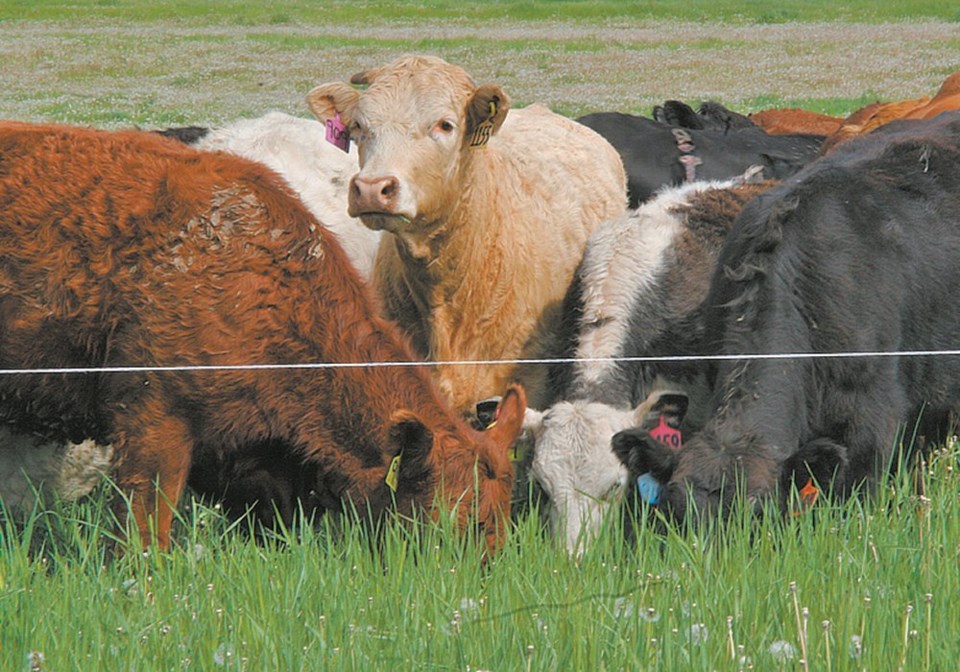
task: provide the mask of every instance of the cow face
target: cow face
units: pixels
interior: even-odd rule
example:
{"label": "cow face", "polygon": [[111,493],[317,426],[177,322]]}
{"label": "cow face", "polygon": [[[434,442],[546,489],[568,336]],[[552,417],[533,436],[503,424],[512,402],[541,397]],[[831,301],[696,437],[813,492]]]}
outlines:
{"label": "cow face", "polygon": [[350,82],[368,87],[361,93],[344,83],[329,83],[317,87],[306,97],[312,112],[324,123],[338,114],[358,145],[360,170],[351,180],[348,205],[349,215],[359,217],[369,228],[394,232],[409,243],[421,240],[443,221],[464,189],[469,188],[461,178],[463,165],[473,151],[481,151],[503,122],[509,107],[509,99],[499,86],[490,84],[477,87],[466,72],[439,59],[430,57],[405,57],[385,66],[354,75]]}
{"label": "cow face", "polygon": [[627,470],[610,449],[611,437],[618,431],[637,424],[634,411],[618,409],[598,402],[575,401],[558,403],[542,414],[528,413],[527,425],[534,435],[535,450],[530,472],[549,498],[548,507],[549,523],[553,536],[563,540],[569,553],[580,555],[590,537],[596,534],[607,512],[622,496],[627,479]]}
{"label": "cow face", "polygon": [[617,434],[612,441],[613,451],[629,471],[631,482],[641,474],[650,473],[662,487],[658,505],[675,521],[683,521],[691,517],[704,519],[729,512],[736,496],[740,496],[757,511],[761,510],[763,498],[776,495],[782,508],[788,504],[791,488],[801,492],[805,486],[816,484],[823,488],[841,478],[847,463],[846,448],[830,440],[818,437],[801,445],[784,461],[777,460],[771,451],[749,435],[723,446],[709,430],[698,434],[679,451],[674,451],[639,429],[628,429]]}
{"label": "cow face", "polygon": [[[502,546],[509,518],[513,479],[513,467],[507,454],[521,432],[526,406],[526,398],[522,387],[514,384],[503,396],[495,422],[486,430],[478,431],[467,428],[462,432],[430,432],[416,416],[404,410],[395,414],[390,432],[390,440],[402,458],[397,477],[396,496],[398,507],[406,510],[411,504],[425,510],[438,503],[456,511],[458,523],[463,530],[472,526],[485,544],[488,553],[494,553]],[[433,501],[438,487],[440,496]]]}

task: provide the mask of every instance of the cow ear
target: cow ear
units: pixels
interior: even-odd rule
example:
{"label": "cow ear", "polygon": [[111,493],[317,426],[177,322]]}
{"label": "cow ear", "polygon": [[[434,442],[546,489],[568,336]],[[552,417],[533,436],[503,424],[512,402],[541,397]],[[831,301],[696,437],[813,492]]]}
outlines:
{"label": "cow ear", "polygon": [[784,466],[783,472],[784,476],[792,480],[799,490],[811,477],[822,488],[828,488],[830,483],[839,475],[843,473],[849,461],[847,447],[825,438],[817,438],[803,445],[800,449]]}
{"label": "cow ear", "polygon": [[621,463],[626,467],[632,478],[650,471],[662,483],[669,481],[676,465],[677,452],[650,437],[646,429],[640,427],[636,427],[621,431],[614,435],[611,441],[611,449]]}
{"label": "cow ear", "polygon": [[477,88],[467,104],[466,111],[466,124],[464,140],[468,146],[476,148],[485,146],[491,137],[498,131],[506,116],[510,106],[510,99],[498,84],[483,84]]}
{"label": "cow ear", "polygon": [[356,73],[350,77],[350,84],[361,87],[365,87],[368,86],[381,74],[383,67],[379,67],[363,71]]}
{"label": "cow ear", "polygon": [[433,434],[424,424],[416,414],[408,410],[395,411],[391,416],[388,428],[388,440],[395,460],[399,457],[395,485],[400,484],[415,491],[430,481],[430,470],[427,459],[433,447]]}
{"label": "cow ear", "polygon": [[522,386],[515,384],[509,387],[501,400],[496,419],[493,425],[485,431],[493,440],[497,444],[507,449],[515,442],[522,428],[525,419],[526,401],[525,391]]}
{"label": "cow ear", "polygon": [[306,95],[307,105],[320,122],[325,122],[339,114],[344,123],[348,125],[352,122],[355,108],[359,99],[360,93],[343,82],[333,82],[317,86]]}

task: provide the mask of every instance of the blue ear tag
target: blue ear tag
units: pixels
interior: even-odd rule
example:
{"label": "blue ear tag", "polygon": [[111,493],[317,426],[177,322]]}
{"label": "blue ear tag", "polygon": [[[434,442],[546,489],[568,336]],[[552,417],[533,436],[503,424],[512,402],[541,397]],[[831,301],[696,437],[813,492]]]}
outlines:
{"label": "blue ear tag", "polygon": [[662,487],[658,480],[649,472],[647,472],[637,477],[637,484],[638,492],[642,500],[651,505],[657,505]]}

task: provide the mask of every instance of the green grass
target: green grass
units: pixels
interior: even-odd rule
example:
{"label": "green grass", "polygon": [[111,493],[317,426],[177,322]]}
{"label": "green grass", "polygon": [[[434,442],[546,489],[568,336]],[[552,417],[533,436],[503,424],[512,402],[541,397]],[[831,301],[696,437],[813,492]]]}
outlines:
{"label": "green grass", "polygon": [[55,0],[7,0],[0,5],[0,20],[47,19],[65,20],[118,19],[142,20],[225,21],[240,25],[264,24],[283,25],[301,22],[332,21],[337,22],[375,20],[402,21],[435,18],[475,21],[560,19],[586,21],[604,21],[612,19],[669,19],[773,23],[793,21],[855,21],[874,22],[923,17],[949,21],[960,21],[960,9],[938,0],[913,0],[895,3],[867,0],[839,3],[822,0],[783,0],[775,5],[757,0],[689,0],[683,3],[672,0],[509,0],[479,1],[435,0],[416,2],[392,2],[384,0],[311,2],[305,0],[265,3],[242,0],[151,2],[147,0],[108,0],[77,2],[59,2]]}
{"label": "green grass", "polygon": [[[108,562],[104,549],[112,527],[105,491],[82,503],[53,502],[16,522],[0,514],[0,670],[27,670],[30,652],[42,653],[44,670],[318,670],[322,669],[527,670],[796,670],[804,640],[811,670],[951,670],[960,656],[955,624],[960,623],[960,446],[934,460],[925,476],[928,501],[920,502],[907,482],[891,482],[872,503],[824,504],[808,516],[734,522],[711,533],[642,534],[636,547],[626,547],[614,523],[578,564],[545,538],[535,516],[521,518],[502,554],[483,568],[471,543],[456,541],[447,523],[389,528],[380,547],[372,546],[362,527],[328,520],[258,540],[208,506],[185,502],[170,554],[135,551]],[[464,66],[479,79],[500,81],[519,106],[539,100],[570,116],[601,109],[646,113],[666,98],[719,100],[743,112],[770,107],[800,107],[841,116],[872,100],[927,96],[960,64],[959,11],[946,2],[838,3],[819,0],[712,2],[292,2],[0,1],[0,118],[146,127],[229,121],[278,109],[306,117],[303,96],[311,87],[412,51],[428,51]],[[797,653],[792,660],[777,660],[770,652],[782,641]]]}
{"label": "green grass", "polygon": [[[242,521],[232,526],[215,510],[194,502],[183,507],[171,553],[129,551],[119,559],[107,560],[104,531],[112,528],[104,493],[80,504],[56,502],[15,523],[8,519],[0,524],[0,670],[21,670],[30,652],[41,652],[48,670],[164,670],[187,669],[314,670],[324,669],[547,670],[803,669],[798,662],[805,645],[810,670],[894,670],[954,670],[960,651],[955,625],[960,621],[960,501],[960,448],[938,453],[922,475],[927,499],[916,498],[907,475],[881,488],[874,502],[820,503],[810,514],[785,518],[773,513],[759,520],[738,516],[721,528],[658,534],[646,527],[635,547],[627,547],[616,524],[611,524],[578,564],[544,537],[534,513],[519,520],[503,552],[484,567],[471,541],[457,541],[447,522],[389,526],[380,544],[371,543],[363,526],[322,519],[317,525],[253,536]],[[772,652],[780,647],[795,651],[793,660],[779,660]]]}

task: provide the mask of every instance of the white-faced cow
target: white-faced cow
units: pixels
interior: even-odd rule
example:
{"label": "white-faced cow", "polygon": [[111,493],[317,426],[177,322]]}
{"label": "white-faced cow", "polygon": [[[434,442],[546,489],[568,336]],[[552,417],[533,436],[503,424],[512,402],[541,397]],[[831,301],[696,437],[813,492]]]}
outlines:
{"label": "white-faced cow", "polygon": [[682,520],[692,502],[701,517],[727,511],[739,492],[755,504],[778,491],[778,485],[804,482],[810,473],[841,496],[872,483],[893,464],[900,429],[911,431],[919,412],[939,417],[960,408],[960,356],[923,354],[960,348],[960,113],[925,122],[900,122],[838,147],[834,153],[746,205],[721,255],[708,299],[710,328],[722,335],[722,354],[741,358],[720,362],[711,420],[678,452],[672,451],[640,432],[630,429],[614,437],[614,449],[634,475],[649,471],[664,486],[658,500],[670,515]]}
{"label": "white-faced cow", "polygon": [[698,354],[713,350],[703,323],[703,304],[718,253],[732,223],[746,201],[771,186],[769,182],[754,184],[738,179],[719,182],[696,182],[665,190],[638,209],[601,225],[591,236],[564,307],[564,332],[571,334],[567,354],[577,362],[554,367],[551,378],[561,400],[542,413],[528,409],[525,427],[533,432],[535,446],[531,472],[544,491],[553,533],[564,540],[569,551],[581,552],[613,504],[623,499],[628,472],[611,450],[611,439],[618,431],[647,424],[648,417],[663,393],[680,393],[688,397],[688,409],[681,427],[687,433],[703,424],[709,401],[708,367],[702,362],[633,362],[623,359]]}
{"label": "white-faced cow", "polygon": [[237,121],[221,127],[210,129],[199,127],[171,128],[159,132],[201,149],[226,151],[264,164],[279,173],[296,192],[310,211],[334,234],[355,267],[365,280],[369,280],[381,234],[368,228],[347,213],[347,192],[350,179],[358,170],[357,153],[355,147],[345,152],[326,141],[326,128],[316,120],[299,118],[280,112],[270,112],[261,117]]}
{"label": "white-faced cow", "polygon": [[[0,377],[0,420],[18,434],[57,443],[89,437],[114,449],[113,472],[118,487],[127,493],[143,540],[167,547],[174,507],[186,485],[240,505],[290,512],[301,495],[312,511],[336,510],[351,501],[365,517],[375,521],[393,507],[408,513],[439,507],[456,511],[458,525],[471,530],[494,551],[502,542],[510,504],[512,469],[506,452],[520,430],[525,404],[522,387],[508,388],[496,427],[478,433],[449,408],[395,326],[379,317],[366,287],[331,233],[316,220],[275,172],[258,163],[220,152],[201,152],[152,133],[118,132],[5,122],[0,125],[0,368],[18,371]],[[402,366],[375,366],[379,362],[408,363]]]}
{"label": "white-faced cow", "polygon": [[532,407],[546,403],[545,367],[498,363],[473,366],[450,363],[473,360],[510,360],[548,356],[557,352],[555,333],[562,300],[589,234],[600,222],[623,213],[625,206],[625,177],[618,153],[598,134],[539,105],[511,110],[508,96],[497,84],[476,85],[466,72],[437,58],[414,55],[354,76],[350,81],[368,87],[361,92],[342,82],[320,85],[308,94],[308,103],[320,120],[344,124],[358,144],[361,169],[351,182],[348,211],[372,228],[391,232],[380,246],[372,280],[388,317],[396,319],[412,338],[420,353],[439,363],[434,369],[439,386],[460,412],[471,412],[476,402],[499,393],[508,382],[518,380],[526,386]]}

